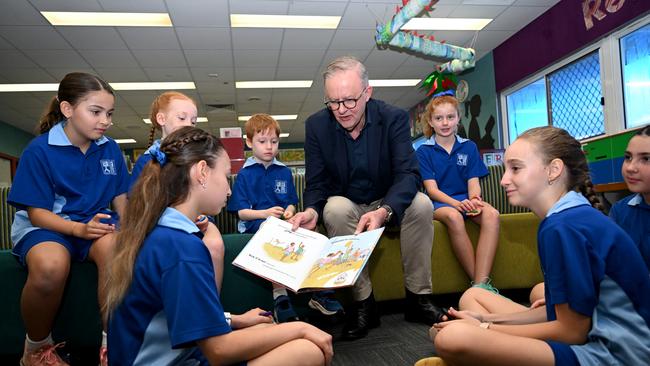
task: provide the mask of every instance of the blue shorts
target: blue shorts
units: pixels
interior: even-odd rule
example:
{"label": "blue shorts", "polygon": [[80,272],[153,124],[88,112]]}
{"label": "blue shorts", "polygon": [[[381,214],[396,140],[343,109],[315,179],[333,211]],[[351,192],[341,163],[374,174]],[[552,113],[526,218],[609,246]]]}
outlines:
{"label": "blue shorts", "polygon": [[580,366],[577,358],[575,354],[569,345],[561,342],[551,341],[546,341],[552,349],[555,359],[555,365],[562,366]]}
{"label": "blue shorts", "polygon": [[66,248],[70,254],[72,261],[83,262],[87,257],[93,241],[72,236],[65,235],[57,232],[45,229],[36,229],[24,235],[22,239],[14,246],[12,252],[23,266],[26,266],[26,258],[27,254],[31,248],[43,242],[55,242],[60,244]]}
{"label": "blue shorts", "polygon": [[[439,208],[444,207],[451,207],[455,209],[454,207],[446,203],[441,202],[437,201],[432,201],[434,209],[434,211]],[[468,194],[460,194],[456,195],[449,196],[459,201],[462,201],[469,198]],[[465,212],[461,212],[462,215],[464,219],[467,219],[467,216]]]}

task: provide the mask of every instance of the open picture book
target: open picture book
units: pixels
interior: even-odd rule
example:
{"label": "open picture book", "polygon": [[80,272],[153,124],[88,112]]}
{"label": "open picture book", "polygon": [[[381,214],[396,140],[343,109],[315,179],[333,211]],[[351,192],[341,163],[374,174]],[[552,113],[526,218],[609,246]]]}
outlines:
{"label": "open picture book", "polygon": [[292,224],[274,217],[269,216],[233,262],[234,265],[268,280],[282,285],[295,292],[352,286],[367,262],[384,229],[384,227],[358,234],[329,238],[316,232],[300,228],[295,231],[291,230]]}

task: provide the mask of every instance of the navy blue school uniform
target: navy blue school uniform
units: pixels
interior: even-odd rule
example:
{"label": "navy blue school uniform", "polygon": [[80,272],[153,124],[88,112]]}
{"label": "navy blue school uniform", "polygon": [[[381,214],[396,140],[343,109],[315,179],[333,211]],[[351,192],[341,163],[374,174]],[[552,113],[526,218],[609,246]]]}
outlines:
{"label": "navy blue school uniform", "polygon": [[[237,175],[232,194],[228,203],[227,210],[236,214],[240,210],[245,209],[262,210],[277,206],[285,209],[290,205],[297,205],[298,199],[291,171],[288,167],[274,158],[271,164],[266,168],[252,157],[246,160],[243,167]],[[255,233],[264,219],[257,219],[249,221],[240,220],[238,226],[239,233]]]}
{"label": "navy blue school uniform", "polygon": [[138,158],[132,170],[128,190],[130,192],[133,186],[139,177],[144,167],[148,162],[152,160],[152,156],[150,152],[153,149],[159,149],[161,143],[160,139],[154,141],[152,145],[142,154]]}
{"label": "navy blue school uniform", "polygon": [[623,230],[603,214],[591,207],[587,199],[578,193],[572,191],[565,194],[549,211],[540,224],[538,234],[538,249],[545,282],[545,292],[547,320],[556,320],[555,305],[567,303],[573,311],[592,318],[592,324],[585,345],[570,345],[553,341],[548,341],[554,353],[556,365],[647,365],[650,360],[650,279],[637,247]]}
{"label": "navy blue school uniform", "polygon": [[131,284],[121,304],[117,306],[109,320],[108,331],[108,360],[115,365],[185,365],[208,364],[195,342],[200,340],[229,333],[231,329],[225,318],[214,279],[214,267],[208,250],[201,240],[200,230],[191,220],[174,208],[167,207],[161,216],[156,226],[145,239],[136,260]]}
{"label": "navy blue school uniform", "polygon": [[644,201],[643,196],[637,193],[626,197],[614,204],[610,210],[609,215],[632,239],[637,245],[648,269],[650,272],[650,205]]}
{"label": "navy blue school uniform", "polygon": [[129,176],[122,153],[115,141],[104,136],[90,144],[85,154],[77,147],[71,144],[64,131],[65,121],[52,126],[50,131],[33,139],[23,152],[7,201],[18,209],[12,227],[13,252],[24,265],[24,258],[31,247],[43,241],[56,241],[67,247],[74,260],[84,260],[92,241],[66,235],[37,227],[32,224],[27,213],[27,207],[46,209],[67,220],[85,223],[89,221],[99,212],[107,213],[112,216],[110,223],[117,223],[117,214],[108,210],[109,205],[115,197],[126,192],[128,187]]}
{"label": "navy blue school uniform", "polygon": [[[476,177],[480,178],[489,174],[488,170],[481,158],[476,144],[470,140],[461,137],[456,134],[456,139],[450,153],[449,153],[435,141],[435,135],[433,135],[417,149],[416,153],[419,163],[423,181],[430,180],[435,180],[438,187],[442,192],[459,201],[468,199],[468,180]],[[434,209],[451,205],[441,202],[433,201]]]}

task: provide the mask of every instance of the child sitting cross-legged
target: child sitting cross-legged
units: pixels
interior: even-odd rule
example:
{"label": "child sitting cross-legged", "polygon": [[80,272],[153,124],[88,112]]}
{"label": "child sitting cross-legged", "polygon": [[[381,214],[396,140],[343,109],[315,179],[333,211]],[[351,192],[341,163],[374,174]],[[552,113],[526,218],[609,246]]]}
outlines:
{"label": "child sitting cross-legged", "polygon": [[[242,169],[238,174],[233,189],[233,194],[228,205],[228,211],[236,213],[240,220],[238,230],[242,233],[255,233],[265,219],[271,216],[286,219],[291,218],[295,213],[298,199],[293,181],[291,170],[275,158],[278,152],[280,129],[279,123],[268,114],[255,114],[245,123],[246,141],[247,146],[252,149],[253,156],[247,159]],[[286,288],[273,283],[274,315],[277,322],[295,321],[299,319],[290,301]],[[333,315],[344,310],[339,302],[333,298],[334,291],[323,291],[313,293],[309,306],[325,315]],[[292,252],[300,247],[295,245],[295,248],[285,248],[284,258],[291,258]]]}

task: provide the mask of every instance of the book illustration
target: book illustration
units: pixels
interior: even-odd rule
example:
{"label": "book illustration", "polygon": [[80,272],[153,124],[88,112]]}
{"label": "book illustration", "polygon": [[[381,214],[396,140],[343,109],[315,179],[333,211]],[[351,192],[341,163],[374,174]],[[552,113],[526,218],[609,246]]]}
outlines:
{"label": "book illustration", "polygon": [[270,259],[274,259],[280,262],[289,263],[294,263],[299,261],[303,258],[305,251],[305,244],[301,242],[297,244],[294,242],[286,243],[277,238],[273,239],[264,243],[264,250]]}
{"label": "book illustration", "polygon": [[353,285],[366,263],[383,232],[382,228],[355,235],[340,236],[329,239],[324,235],[301,228],[293,232],[291,223],[270,216],[235,259],[233,264],[256,275],[282,285],[296,292],[313,290],[321,288],[333,288]]}

